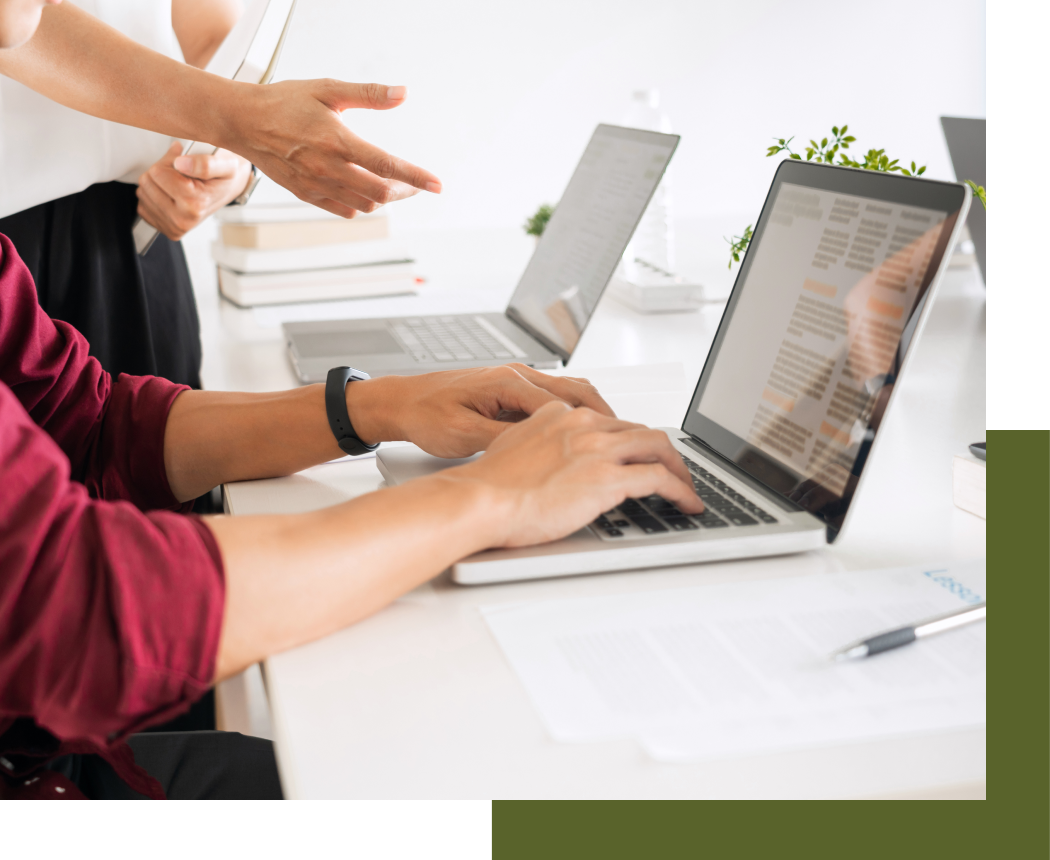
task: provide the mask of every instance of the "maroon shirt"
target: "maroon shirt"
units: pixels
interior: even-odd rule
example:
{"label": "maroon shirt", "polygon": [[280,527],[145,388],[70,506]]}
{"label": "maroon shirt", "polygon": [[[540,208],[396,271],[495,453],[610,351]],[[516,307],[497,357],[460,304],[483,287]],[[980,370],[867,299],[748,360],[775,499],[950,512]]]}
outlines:
{"label": "maroon shirt", "polygon": [[163,796],[158,783],[134,765],[127,735],[178,715],[208,690],[214,674],[224,603],[222,559],[212,533],[198,517],[182,515],[168,484],[162,455],[167,414],[183,387],[155,377],[109,376],[89,354],[87,341],[67,323],[52,320],[40,309],[32,279],[9,240],[0,234],[0,797],[80,797],[74,784],[40,765],[57,756],[75,752],[102,754],[131,787],[150,796]]}

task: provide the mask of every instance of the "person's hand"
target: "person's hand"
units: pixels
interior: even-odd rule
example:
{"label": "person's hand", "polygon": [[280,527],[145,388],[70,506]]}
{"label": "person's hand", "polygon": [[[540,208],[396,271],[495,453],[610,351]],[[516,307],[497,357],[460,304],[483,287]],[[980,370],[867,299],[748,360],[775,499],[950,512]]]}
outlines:
{"label": "person's hand", "polygon": [[175,141],[166,154],[139,178],[138,195],[138,214],[170,239],[176,241],[216,211],[243,193],[251,174],[251,164],[233,153],[221,150],[212,155],[199,154],[190,156],[182,156],[181,144]]}
{"label": "person's hand", "polygon": [[586,407],[612,419],[616,416],[588,380],[568,377],[554,377],[516,363],[502,366],[437,372],[415,376],[392,376],[348,384],[346,391],[348,411],[358,437],[367,442],[400,440],[412,442],[432,455],[449,458],[465,457],[485,449],[504,431],[549,403],[557,401],[572,407]]}
{"label": "person's hand", "polygon": [[630,498],[659,494],[690,514],[701,512],[704,507],[694,490],[688,471],[664,432],[602,415],[585,407],[573,409],[563,402],[553,402],[541,407],[528,419],[505,430],[478,460],[432,476],[444,480],[481,482],[494,494],[496,506],[501,512],[499,531],[489,545],[503,547],[527,546],[564,537],[594,520],[597,516]]}
{"label": "person's hand", "polygon": [[303,200],[335,214],[350,218],[359,212],[371,212],[382,205],[414,195],[420,189],[439,194],[442,186],[436,175],[389,154],[358,137],[343,124],[339,113],[350,108],[386,110],[400,106],[407,96],[406,87],[348,83],[332,80],[288,81],[262,86],[242,85],[244,97],[232,103],[229,115],[224,117],[227,133],[221,145],[249,159],[259,170]]}

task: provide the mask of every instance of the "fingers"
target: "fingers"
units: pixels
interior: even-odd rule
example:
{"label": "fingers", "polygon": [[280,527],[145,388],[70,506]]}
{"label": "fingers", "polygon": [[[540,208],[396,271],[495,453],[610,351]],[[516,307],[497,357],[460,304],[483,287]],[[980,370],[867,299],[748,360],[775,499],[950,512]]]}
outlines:
{"label": "fingers", "polygon": [[154,180],[151,173],[147,172],[140,177],[140,182],[136,193],[139,201],[138,212],[145,220],[173,241],[177,241],[186,231],[175,224],[171,216],[176,210],[176,203]]}
{"label": "fingers", "polygon": [[677,477],[670,472],[663,463],[643,464],[636,463],[624,466],[618,472],[618,489],[623,492],[623,498],[642,498],[656,493],[674,504],[685,513],[698,514],[704,510],[703,504],[693,491],[691,484],[687,486]]}
{"label": "fingers", "polygon": [[373,83],[363,84],[329,80],[324,82],[326,91],[321,100],[331,108],[338,111],[354,108],[377,110],[387,110],[397,107],[407,99],[407,88],[403,86],[389,86]]}
{"label": "fingers", "polygon": [[[397,180],[415,188],[433,193],[440,193],[442,189],[440,180],[428,171],[390,154],[353,135],[353,156],[351,161],[383,180]],[[353,108],[377,110],[393,109],[403,103],[407,96],[407,88],[400,86],[388,86],[377,84],[361,84],[336,81],[326,81],[319,100],[337,112]],[[395,196],[388,199],[371,198],[383,204],[401,198]]]}
{"label": "fingers", "polygon": [[236,155],[225,150],[219,150],[214,154],[180,155],[173,160],[173,169],[186,176],[202,180],[219,179],[226,179],[235,175],[240,165],[241,161]]}
{"label": "fingers", "polygon": [[586,407],[604,415],[615,418],[615,413],[591,383],[586,379],[571,377],[555,377],[535,370],[524,365],[515,363],[511,365],[518,373],[535,386],[545,389],[575,407]]}
{"label": "fingers", "polygon": [[[440,180],[433,174],[396,156],[391,155],[380,148],[358,137],[347,130],[350,139],[351,153],[350,161],[382,180],[394,180],[431,193],[441,193],[442,187]],[[395,193],[395,187],[389,182],[382,186],[388,189],[390,194]],[[382,203],[389,201],[380,199],[376,201]]]}

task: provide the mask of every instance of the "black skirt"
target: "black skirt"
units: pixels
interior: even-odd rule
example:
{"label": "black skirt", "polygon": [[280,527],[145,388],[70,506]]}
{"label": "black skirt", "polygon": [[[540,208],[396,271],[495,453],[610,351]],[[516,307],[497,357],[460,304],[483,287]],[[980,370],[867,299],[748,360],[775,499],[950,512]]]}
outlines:
{"label": "black skirt", "polygon": [[131,230],[138,209],[134,185],[112,182],[92,186],[79,193],[46,203],[0,219],[0,232],[9,237],[34,278],[41,307],[53,318],[63,320],[77,328],[89,342],[90,352],[110,374],[157,375],[200,389],[201,350],[198,315],[182,245],[160,235],[144,258],[136,254]]}

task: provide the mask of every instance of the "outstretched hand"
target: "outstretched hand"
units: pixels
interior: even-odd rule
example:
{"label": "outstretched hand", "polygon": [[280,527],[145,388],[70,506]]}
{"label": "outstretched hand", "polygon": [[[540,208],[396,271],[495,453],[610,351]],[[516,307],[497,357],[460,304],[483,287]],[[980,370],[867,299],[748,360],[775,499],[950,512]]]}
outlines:
{"label": "outstretched hand", "polygon": [[301,199],[337,215],[349,217],[416,194],[420,190],[440,194],[442,184],[434,174],[390,154],[360,138],[343,123],[340,113],[348,109],[388,110],[400,106],[408,96],[406,87],[350,83],[324,79],[304,81],[287,81],[250,89],[230,119],[229,139],[223,144],[246,158],[262,172]]}
{"label": "outstretched hand", "polygon": [[551,376],[517,363],[502,366],[438,372],[415,376],[389,377],[347,385],[348,410],[357,434],[366,442],[400,440],[412,442],[432,455],[449,458],[462,458],[487,449],[492,442],[510,427],[552,402],[559,402],[569,407],[585,407],[614,419],[614,413],[594,387],[585,379]]}

